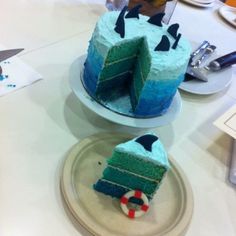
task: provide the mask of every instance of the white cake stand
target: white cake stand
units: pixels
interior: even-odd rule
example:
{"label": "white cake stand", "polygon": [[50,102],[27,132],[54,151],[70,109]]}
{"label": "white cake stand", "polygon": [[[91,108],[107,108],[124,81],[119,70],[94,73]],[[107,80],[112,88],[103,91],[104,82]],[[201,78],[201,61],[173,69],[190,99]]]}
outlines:
{"label": "white cake stand", "polygon": [[168,124],[175,120],[177,116],[180,112],[182,105],[181,98],[178,90],[168,110],[164,115],[151,118],[138,118],[126,116],[118,113],[100,104],[89,95],[85,89],[82,83],[81,79],[83,71],[84,66],[84,62],[86,58],[86,55],[83,55],[76,60],[71,66],[70,77],[69,82],[72,90],[76,96],[86,107],[94,112],[98,115],[106,119],[119,124],[132,127],[143,128],[150,128],[167,125]]}

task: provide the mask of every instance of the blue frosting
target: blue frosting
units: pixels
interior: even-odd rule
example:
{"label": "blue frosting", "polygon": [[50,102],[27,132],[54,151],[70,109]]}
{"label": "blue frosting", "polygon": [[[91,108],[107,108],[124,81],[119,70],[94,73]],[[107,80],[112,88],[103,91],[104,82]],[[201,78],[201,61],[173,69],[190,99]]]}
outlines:
{"label": "blue frosting", "polygon": [[[137,105],[135,110],[135,114],[140,115],[144,113],[148,116],[154,115],[160,115],[164,114],[169,107],[175,95],[176,91],[176,87],[182,82],[184,78],[184,74],[182,74],[175,80],[171,80],[155,81],[151,80],[147,81],[142,91],[142,94]],[[155,105],[158,104],[163,104],[159,106]]]}
{"label": "blue frosting", "polygon": [[126,152],[124,153],[135,155],[135,156],[140,158],[145,161],[150,161],[158,164],[159,165],[163,166],[167,169],[171,168],[170,167],[168,160],[167,154],[162,144],[158,138],[152,145],[152,151],[149,151],[144,148],[141,144],[135,141],[138,138],[136,138],[124,143],[122,143],[120,144],[115,147],[115,150],[118,152]]}
{"label": "blue frosting", "polygon": [[94,46],[94,44],[90,44],[90,46],[88,50],[88,55],[85,62],[84,69],[84,82],[85,86],[89,92],[92,96],[95,96],[96,88],[98,77],[98,75],[102,68],[103,64],[103,57],[99,54]]}

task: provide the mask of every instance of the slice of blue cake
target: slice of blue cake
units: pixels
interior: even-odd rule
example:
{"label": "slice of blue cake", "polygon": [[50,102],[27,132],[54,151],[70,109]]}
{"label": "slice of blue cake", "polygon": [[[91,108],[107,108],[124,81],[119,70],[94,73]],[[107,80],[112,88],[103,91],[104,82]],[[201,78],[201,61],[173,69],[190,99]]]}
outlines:
{"label": "slice of blue cake", "polygon": [[151,200],[159,187],[165,174],[170,167],[165,150],[158,137],[152,134],[147,134],[118,145],[114,149],[111,158],[108,159],[106,168],[104,169],[102,178],[98,180],[94,187],[94,189],[105,194],[113,197],[120,198],[126,193],[131,190],[140,190]]}

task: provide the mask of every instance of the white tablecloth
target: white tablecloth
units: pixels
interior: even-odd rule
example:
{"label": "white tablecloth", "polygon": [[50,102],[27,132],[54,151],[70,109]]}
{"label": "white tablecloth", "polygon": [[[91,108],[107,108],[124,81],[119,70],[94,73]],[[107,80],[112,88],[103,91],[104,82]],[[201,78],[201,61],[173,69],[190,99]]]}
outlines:
{"label": "white tablecloth", "polygon": [[[41,1],[37,0],[0,0],[0,23],[1,33],[0,42],[10,48],[23,47],[27,50],[19,57],[40,73],[45,79],[37,83],[0,98],[0,108],[1,112],[0,129],[0,235],[7,236],[50,236],[54,235],[63,236],[90,235],[68,217],[63,205],[59,188],[59,178],[63,161],[71,147],[80,140],[94,133],[115,131],[139,134],[145,130],[123,127],[105,120],[101,118],[83,106],[73,94],[68,84],[69,70],[72,62],[79,56],[85,53],[95,24],[99,17],[105,10],[102,4],[90,1],[62,0]],[[182,111],[178,117],[173,123],[166,126],[153,129],[159,136],[168,151],[183,168],[192,186],[194,197],[194,213],[186,236],[232,236],[236,235],[236,200],[235,187],[228,182],[228,168],[231,155],[232,139],[212,125],[213,121],[236,102],[236,74],[229,88],[217,94],[209,96],[199,96],[181,92],[183,103]],[[179,3],[171,21],[180,23],[180,31],[192,41],[199,42],[206,39],[217,45],[219,54],[224,54],[235,50],[236,34],[235,28],[229,25],[220,18],[217,12],[217,6],[210,9],[202,9]]]}

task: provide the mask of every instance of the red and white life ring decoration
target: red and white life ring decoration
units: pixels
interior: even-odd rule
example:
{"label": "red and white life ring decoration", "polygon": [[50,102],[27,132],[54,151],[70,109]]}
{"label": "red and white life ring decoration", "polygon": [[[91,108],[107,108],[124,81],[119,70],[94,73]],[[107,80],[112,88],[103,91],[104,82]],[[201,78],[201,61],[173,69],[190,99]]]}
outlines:
{"label": "red and white life ring decoration", "polygon": [[[128,192],[120,198],[120,203],[122,210],[128,217],[133,218],[139,217],[146,213],[149,207],[149,203],[148,199],[145,194],[141,191],[137,190],[133,190]],[[129,200],[131,197],[138,198],[136,199],[140,199],[143,201],[143,205],[140,205],[140,209],[139,210],[131,209],[128,208],[128,204]]]}

